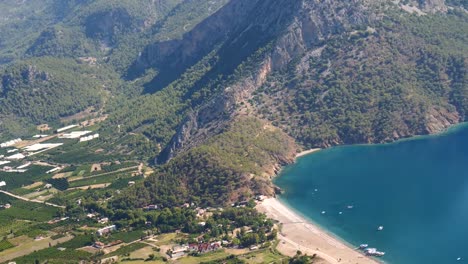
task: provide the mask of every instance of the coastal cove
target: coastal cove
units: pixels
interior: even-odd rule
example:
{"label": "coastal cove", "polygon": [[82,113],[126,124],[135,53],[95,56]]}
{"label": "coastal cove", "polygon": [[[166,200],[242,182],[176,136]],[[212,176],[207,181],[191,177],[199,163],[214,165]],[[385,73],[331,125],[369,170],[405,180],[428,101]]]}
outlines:
{"label": "coastal cove", "polygon": [[[285,191],[277,200],[293,212],[310,221],[312,226],[322,229],[324,234],[328,233],[343,240],[353,248],[365,243],[387,253],[381,260],[387,263],[411,264],[434,263],[465,263],[468,259],[466,248],[468,241],[468,207],[466,203],[468,196],[468,124],[464,123],[453,127],[446,132],[436,135],[415,137],[388,144],[344,146],[327,149],[299,157],[295,164],[285,167],[273,182]],[[348,263],[367,263],[367,259],[361,261]],[[385,227],[381,232],[377,230],[379,226]]]}

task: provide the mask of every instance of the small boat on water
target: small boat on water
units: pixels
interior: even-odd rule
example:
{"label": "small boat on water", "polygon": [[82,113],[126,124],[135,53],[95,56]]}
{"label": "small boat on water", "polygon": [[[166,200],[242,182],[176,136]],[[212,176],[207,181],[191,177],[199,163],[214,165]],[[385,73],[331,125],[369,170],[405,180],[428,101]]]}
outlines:
{"label": "small boat on water", "polygon": [[385,252],[378,251],[376,248],[368,248],[364,250],[365,254],[368,256],[373,256],[380,257],[385,255]]}
{"label": "small boat on water", "polygon": [[348,205],[347,208],[349,209],[353,209],[354,206],[352,205]]}
{"label": "small boat on water", "polygon": [[359,249],[364,249],[368,247],[370,245],[366,244],[361,244],[359,247]]}
{"label": "small boat on water", "polygon": [[385,228],[383,226],[379,226],[377,229],[379,231],[381,231]]}

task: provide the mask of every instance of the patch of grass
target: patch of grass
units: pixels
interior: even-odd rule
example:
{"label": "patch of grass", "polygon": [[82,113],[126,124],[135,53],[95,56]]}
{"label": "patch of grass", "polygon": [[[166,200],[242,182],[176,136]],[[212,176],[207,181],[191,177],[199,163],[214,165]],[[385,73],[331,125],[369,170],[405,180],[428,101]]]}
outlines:
{"label": "patch of grass", "polygon": [[79,235],[68,241],[66,242],[61,244],[60,247],[77,249],[82,247],[92,245],[93,241],[93,236],[91,235]]}
{"label": "patch of grass", "polygon": [[59,234],[51,236],[51,239],[56,240],[66,236],[67,235],[62,234]]}
{"label": "patch of grass", "polygon": [[178,234],[174,233],[169,233],[167,234],[163,234],[156,237],[157,241],[155,244],[155,245],[159,246],[168,244],[172,241],[176,239],[178,236]]}
{"label": "patch of grass", "polygon": [[190,256],[182,258],[178,260],[178,263],[183,264],[197,264],[203,262],[210,262],[219,260],[223,260],[229,256],[230,255],[223,250],[219,250],[217,251],[205,254],[201,254],[201,255],[196,257]]}
{"label": "patch of grass", "polygon": [[128,183],[130,180],[133,181],[137,182],[145,180],[143,176],[137,176],[130,179],[128,178],[123,178],[116,180],[114,180],[110,186],[107,188],[116,189],[122,189],[128,187]]}
{"label": "patch of grass", "polygon": [[34,261],[38,260],[40,264],[47,261],[47,263],[54,263],[73,264],[77,263],[81,260],[89,260],[92,254],[82,251],[66,248],[63,243],[57,247],[65,247],[67,250],[60,251],[55,247],[48,248],[34,252],[28,255],[15,259],[13,260],[17,263],[37,263]]}
{"label": "patch of grass", "polygon": [[82,179],[70,182],[70,188],[77,187],[90,185],[99,184],[113,182],[117,180],[131,178],[131,174],[129,173],[123,173],[119,172],[121,173],[111,174],[107,174],[102,176],[92,177]]}
{"label": "patch of grass", "polygon": [[109,242],[113,241],[120,240],[126,243],[129,243],[139,239],[143,236],[145,236],[145,234],[144,232],[140,230],[135,230],[137,231],[133,231],[113,233],[109,236],[104,239],[103,242]]}
{"label": "patch of grass", "polygon": [[48,153],[48,159],[58,163],[72,164],[95,163],[103,162],[108,161],[117,160],[120,158],[119,156],[102,154],[103,153],[95,153],[91,147],[87,146],[81,146],[77,144],[71,146],[65,146],[61,148],[57,148],[57,149]]}
{"label": "patch of grass", "polygon": [[[18,188],[11,191],[11,192],[17,195],[23,196],[24,195],[30,194],[31,193],[36,192],[36,189],[30,189],[22,188]],[[39,186],[38,188],[40,188]]]}
{"label": "patch of grass", "polygon": [[100,171],[94,171],[90,173],[90,175],[94,175],[99,174],[111,172],[119,170],[123,170],[127,169],[129,170],[134,167],[137,166],[138,166],[138,164],[134,162],[123,162],[119,164],[112,163],[114,164],[106,165],[102,165]]}
{"label": "patch of grass", "polygon": [[0,210],[0,223],[7,223],[7,221],[15,220],[24,220],[37,221],[41,222],[51,220],[56,214],[57,216],[58,209],[44,204],[35,203],[23,201],[6,195],[0,192],[0,203],[10,203],[12,208]]}
{"label": "patch of grass", "polygon": [[15,189],[32,184],[37,181],[47,178],[52,177],[45,172],[49,170],[53,167],[46,166],[42,166],[32,165],[28,167],[26,172],[22,173],[14,173],[16,172],[9,173],[0,171],[0,179],[6,182],[6,186],[2,187],[3,190],[11,190]]}
{"label": "patch of grass", "polygon": [[4,219],[0,218],[1,221],[2,219],[2,223],[0,226],[0,237],[2,237],[10,234],[11,233],[17,233],[18,230],[28,229],[31,225],[34,225],[34,222],[20,220],[16,221],[11,219]]}
{"label": "patch of grass", "polygon": [[71,176],[81,176],[91,169],[91,165],[90,165],[84,164],[86,165],[81,165],[77,167],[73,166],[75,168]]}
{"label": "patch of grass", "polygon": [[287,257],[282,255],[278,252],[276,250],[270,249],[263,249],[265,250],[261,250],[250,253],[240,256],[239,255],[239,259],[243,260],[250,264],[273,263],[281,263],[282,260],[286,260],[289,258]]}
{"label": "patch of grass", "polygon": [[139,243],[132,243],[134,244],[127,245],[122,247],[117,250],[106,255],[105,256],[105,257],[118,256],[129,256],[130,254],[131,253],[135,251],[148,246],[147,244]]}
{"label": "patch of grass", "polygon": [[7,249],[14,247],[14,245],[10,242],[7,240],[4,240],[0,241],[0,252]]}
{"label": "patch of grass", "polygon": [[142,259],[144,260],[148,258],[149,256],[149,255],[153,254],[156,256],[160,257],[159,254],[157,254],[152,246],[148,246],[141,249],[135,251],[130,254],[129,259]]}
{"label": "patch of grass", "polygon": [[13,233],[16,235],[26,235],[30,237],[34,237],[38,235],[46,234],[51,227],[45,223],[46,226],[42,227],[42,223],[48,221],[56,216],[58,212],[58,209],[53,207],[42,204],[23,201],[11,197],[4,194],[0,193],[0,204],[7,203],[12,204],[11,208],[0,210],[0,235],[4,236]]}

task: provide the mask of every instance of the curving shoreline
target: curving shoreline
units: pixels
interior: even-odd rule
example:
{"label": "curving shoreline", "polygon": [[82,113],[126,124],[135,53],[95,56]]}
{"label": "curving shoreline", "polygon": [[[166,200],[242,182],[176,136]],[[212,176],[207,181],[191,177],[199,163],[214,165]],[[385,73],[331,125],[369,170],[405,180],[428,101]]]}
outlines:
{"label": "curving shoreline", "polygon": [[316,152],[322,150],[321,148],[313,148],[315,149],[311,149],[300,152],[295,156],[296,159],[303,156]]}
{"label": "curving shoreline", "polygon": [[257,204],[257,210],[265,214],[269,217],[276,220],[281,223],[281,231],[278,235],[280,242],[277,248],[281,253],[290,256],[294,256],[298,249],[306,254],[311,255],[315,254],[327,263],[334,264],[342,263],[353,264],[376,264],[380,262],[364,255],[338,239],[329,234],[321,228],[300,216],[295,212],[276,198],[269,198]]}

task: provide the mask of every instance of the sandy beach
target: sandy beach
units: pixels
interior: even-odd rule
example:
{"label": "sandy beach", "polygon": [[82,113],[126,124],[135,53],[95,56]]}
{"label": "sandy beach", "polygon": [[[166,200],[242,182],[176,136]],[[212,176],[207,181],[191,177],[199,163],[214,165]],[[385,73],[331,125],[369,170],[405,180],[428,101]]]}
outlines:
{"label": "sandy beach", "polygon": [[313,148],[315,149],[311,149],[303,151],[297,154],[296,157],[297,158],[313,153],[322,150],[319,148]]}
{"label": "sandy beach", "polygon": [[306,254],[311,255],[315,254],[327,262],[331,264],[345,263],[350,264],[373,264],[380,263],[375,260],[365,256],[359,252],[351,248],[338,239],[333,237],[315,225],[307,221],[283,204],[278,199],[272,198],[268,198],[257,205],[257,210],[264,213],[269,217],[278,221],[283,225],[281,231],[278,235],[280,242],[277,249],[284,255],[293,256],[299,250]]}

